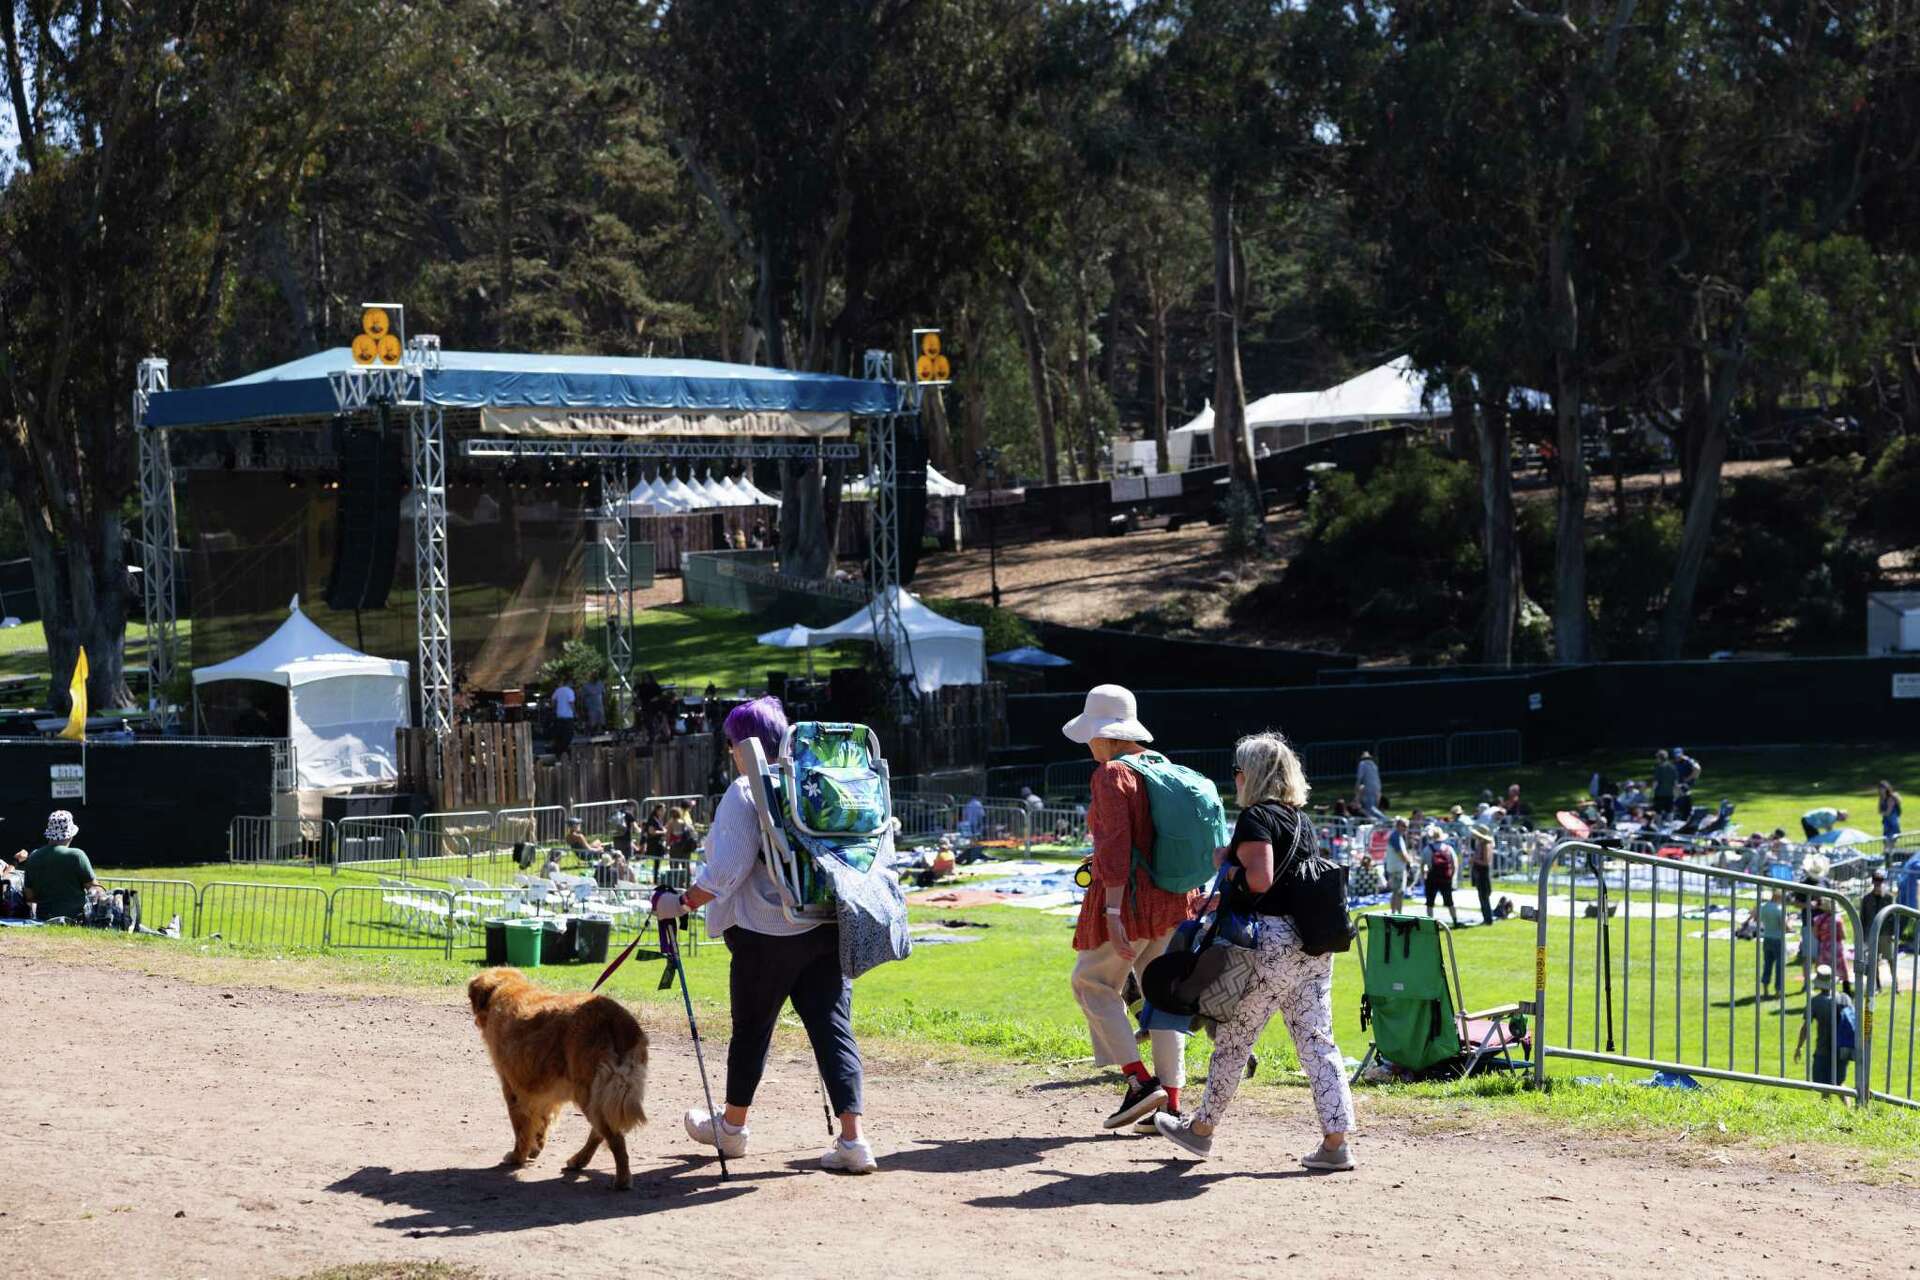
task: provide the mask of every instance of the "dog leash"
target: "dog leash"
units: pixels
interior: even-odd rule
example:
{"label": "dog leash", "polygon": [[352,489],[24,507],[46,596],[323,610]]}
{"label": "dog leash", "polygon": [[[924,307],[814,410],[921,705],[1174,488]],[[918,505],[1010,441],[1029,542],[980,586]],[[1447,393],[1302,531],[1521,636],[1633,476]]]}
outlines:
{"label": "dog leash", "polygon": [[[622,951],[604,970],[590,989],[590,993],[597,992],[630,957],[640,942],[645,937],[648,924],[653,921],[654,909],[650,903],[648,912],[635,936]],[[669,969],[669,986],[671,971]],[[659,922],[663,925],[667,922]]]}

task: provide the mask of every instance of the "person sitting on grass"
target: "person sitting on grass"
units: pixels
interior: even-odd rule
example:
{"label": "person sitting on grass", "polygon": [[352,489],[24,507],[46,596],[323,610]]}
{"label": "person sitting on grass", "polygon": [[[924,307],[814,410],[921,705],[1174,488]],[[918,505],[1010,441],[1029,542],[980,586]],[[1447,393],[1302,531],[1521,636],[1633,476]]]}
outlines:
{"label": "person sitting on grass", "polygon": [[551,881],[560,875],[562,870],[559,852],[555,850],[549,850],[545,862],[542,867],[540,878]]}
{"label": "person sitting on grass", "polygon": [[86,853],[70,844],[79,831],[71,813],[65,810],[55,810],[49,816],[45,832],[47,843],[30,853],[24,863],[24,894],[27,902],[34,904],[37,918],[42,921],[57,919],[83,920],[89,898],[103,892]]}

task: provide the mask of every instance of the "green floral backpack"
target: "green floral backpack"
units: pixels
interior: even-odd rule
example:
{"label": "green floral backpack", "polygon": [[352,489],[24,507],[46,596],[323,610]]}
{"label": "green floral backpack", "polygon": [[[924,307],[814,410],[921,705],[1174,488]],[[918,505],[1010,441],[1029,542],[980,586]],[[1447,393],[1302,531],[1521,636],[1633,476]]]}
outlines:
{"label": "green floral backpack", "polygon": [[875,768],[876,746],[871,731],[864,725],[802,721],[792,729],[791,759],[786,780],[787,796],[796,825],[803,831],[815,835],[874,835],[886,827],[892,817],[888,779],[881,768]]}

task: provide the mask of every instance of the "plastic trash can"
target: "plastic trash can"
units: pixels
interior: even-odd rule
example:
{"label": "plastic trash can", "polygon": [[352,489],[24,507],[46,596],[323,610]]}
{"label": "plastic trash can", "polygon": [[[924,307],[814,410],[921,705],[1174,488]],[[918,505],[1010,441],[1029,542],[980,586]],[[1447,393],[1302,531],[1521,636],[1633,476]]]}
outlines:
{"label": "plastic trash can", "polygon": [[510,918],[499,917],[483,920],[485,943],[485,963],[491,967],[508,964],[506,945],[506,927],[511,922]]}
{"label": "plastic trash can", "polygon": [[505,952],[507,963],[522,968],[540,967],[543,962],[544,940],[548,931],[540,921],[506,921],[504,928]]}
{"label": "plastic trash can", "polygon": [[583,917],[575,920],[573,959],[577,962],[604,964],[607,958],[611,936],[612,922],[609,918]]}

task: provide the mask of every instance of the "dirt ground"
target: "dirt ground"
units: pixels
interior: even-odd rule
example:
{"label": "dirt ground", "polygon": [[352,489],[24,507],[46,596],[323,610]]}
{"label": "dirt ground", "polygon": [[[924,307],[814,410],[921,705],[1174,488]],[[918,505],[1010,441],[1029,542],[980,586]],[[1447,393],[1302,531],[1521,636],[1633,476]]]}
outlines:
{"label": "dirt ground", "polygon": [[1687,1166],[1621,1143],[1498,1129],[1448,1133],[1360,1110],[1357,1174],[1315,1177],[1293,1165],[1313,1139],[1303,1100],[1282,1114],[1234,1113],[1208,1164],[1180,1160],[1162,1139],[1100,1134],[1111,1085],[915,1063],[875,1063],[867,1103],[882,1172],[859,1180],[817,1170],[825,1132],[809,1064],[790,1044],[778,1049],[754,1118],[755,1149],[726,1182],[680,1131],[679,1111],[700,1097],[685,1028],[652,1015],[651,1125],[634,1136],[636,1188],[615,1194],[604,1158],[580,1179],[559,1169],[585,1127],[569,1112],[535,1167],[515,1175],[495,1166],[510,1138],[481,1042],[455,992],[364,998],[199,983],[15,952],[0,960],[8,991],[9,1068],[0,1079],[0,1254],[21,1277],[285,1277],[340,1263],[447,1261],[494,1275],[890,1276],[1287,1274],[1486,1275],[1491,1252],[1534,1275],[1783,1275],[1856,1266],[1874,1274],[1920,1247],[1920,1197],[1902,1188],[1872,1188],[1872,1230],[1861,1229],[1862,1188],[1763,1154],[1716,1154]]}

